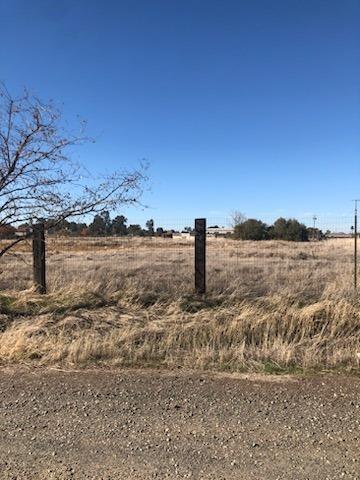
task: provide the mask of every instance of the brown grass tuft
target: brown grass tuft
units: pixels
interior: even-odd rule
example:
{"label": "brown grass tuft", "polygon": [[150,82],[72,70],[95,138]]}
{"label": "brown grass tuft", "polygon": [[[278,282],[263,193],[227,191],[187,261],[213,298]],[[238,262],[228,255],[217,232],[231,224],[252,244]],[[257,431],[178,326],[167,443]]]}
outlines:
{"label": "brown grass tuft", "polygon": [[[81,250],[78,244],[57,243],[50,251],[48,264],[50,293],[42,297],[30,290],[24,263],[18,256],[7,259],[13,272],[9,287],[16,277],[17,284],[0,295],[0,362],[30,362],[43,365],[104,365],[189,367],[198,369],[277,371],[292,369],[335,368],[358,369],[360,360],[360,297],[351,287],[351,243],[347,241],[330,241],[313,244],[293,244],[285,242],[237,242],[221,240],[209,243],[209,293],[205,299],[192,294],[192,250],[187,243],[176,244],[169,240],[122,242],[118,238],[116,244],[103,242],[98,245],[84,243]],[[29,288],[22,292],[17,291],[20,285]],[[19,252],[25,259],[28,252]]]}

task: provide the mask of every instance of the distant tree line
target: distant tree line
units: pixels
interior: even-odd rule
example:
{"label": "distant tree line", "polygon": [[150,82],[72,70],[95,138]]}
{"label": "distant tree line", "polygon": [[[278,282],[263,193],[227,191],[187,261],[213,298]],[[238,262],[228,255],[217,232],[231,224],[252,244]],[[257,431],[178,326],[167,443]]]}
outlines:
{"label": "distant tree line", "polygon": [[[155,224],[153,219],[146,220],[145,228],[142,228],[140,224],[128,224],[128,219],[123,215],[117,215],[112,219],[108,210],[95,215],[92,221],[89,223],[64,220],[60,222],[53,223],[50,221],[44,221],[47,233],[51,235],[57,235],[80,236],[84,237],[91,236],[162,236],[167,232],[161,227],[155,228]],[[0,225],[0,238],[5,239],[15,238],[20,233],[30,231],[32,225],[24,223],[15,227],[11,225]]]}
{"label": "distant tree line", "polygon": [[[80,222],[65,220],[51,224],[51,221],[44,221],[47,233],[51,235],[60,235],[90,237],[115,236],[166,236],[175,232],[175,230],[166,230],[161,227],[155,228],[155,224],[153,219],[149,219],[146,223],[144,228],[139,224],[128,224],[128,219],[123,215],[118,215],[112,218],[107,210],[95,215],[90,223]],[[324,234],[320,229],[309,227],[295,219],[278,218],[273,224],[269,225],[257,219],[247,219],[243,216],[238,216],[236,220],[240,223],[234,224],[234,233],[230,237],[242,240],[275,240],[298,241],[321,240],[327,237],[328,231]],[[5,239],[10,239],[15,237],[22,233],[29,232],[31,227],[29,223],[24,223],[15,227],[9,224],[4,225],[0,225],[0,238]],[[186,227],[182,230],[189,233],[193,232],[192,227]]]}
{"label": "distant tree line", "polygon": [[277,240],[296,241],[322,240],[325,236],[322,231],[316,228],[309,228],[304,224],[295,219],[287,219],[280,217],[272,225],[268,225],[260,220],[252,219],[243,220],[234,226],[234,238],[244,240],[266,240],[273,239]]}
{"label": "distant tree line", "polygon": [[123,215],[118,215],[111,219],[109,211],[104,211],[95,215],[91,223],[88,224],[84,223],[71,222],[65,221],[60,223],[53,227],[52,226],[48,226],[47,230],[49,234],[57,234],[79,236],[151,236],[162,233],[164,229],[158,229],[155,231],[154,219],[151,219],[146,222],[145,228],[142,228],[140,224],[128,224],[128,219]]}

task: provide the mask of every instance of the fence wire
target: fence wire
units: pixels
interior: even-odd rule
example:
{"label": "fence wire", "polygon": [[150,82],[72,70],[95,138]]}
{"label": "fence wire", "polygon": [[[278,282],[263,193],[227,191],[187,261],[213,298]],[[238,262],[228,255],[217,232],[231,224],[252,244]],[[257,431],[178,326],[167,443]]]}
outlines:
{"label": "fence wire", "polygon": [[[32,239],[24,239],[0,258],[0,291],[23,291],[31,288],[33,284],[33,264],[32,243]],[[0,240],[0,249],[4,248],[14,241],[13,239]]]}
{"label": "fence wire", "polygon": [[[219,292],[238,293],[255,297],[270,294],[292,295],[298,299],[298,293],[302,292],[304,296],[318,296],[324,292],[346,288],[351,288],[353,284],[354,262],[353,250],[354,246],[354,240],[351,229],[353,222],[352,217],[326,218],[316,218],[311,217],[297,219],[311,229],[310,233],[321,230],[324,235],[327,231],[326,238],[314,237],[309,236],[309,241],[290,241],[273,239],[255,241],[226,238],[220,235],[208,235],[207,251],[208,269],[208,285],[211,290]],[[229,226],[229,220],[223,219],[209,219],[208,225],[223,227]],[[261,219],[268,225],[272,225],[274,219]]]}
{"label": "fence wire", "polygon": [[[187,235],[164,233],[164,235],[84,237],[56,237],[48,235],[46,239],[47,255],[47,269],[48,287],[49,291],[63,289],[90,289],[110,294],[118,292],[124,292],[132,296],[141,295],[147,302],[155,301],[155,293],[158,298],[163,293],[187,292],[191,287],[193,282],[193,236],[189,239]],[[180,232],[188,222],[180,221],[171,223],[173,231]],[[154,300],[150,299],[153,292]]]}
{"label": "fence wire", "polygon": [[[297,219],[310,228],[315,228],[327,233],[326,239],[295,242],[280,240],[263,240],[259,241],[235,239],[231,227],[231,220],[227,218],[207,218],[207,289],[209,293],[257,297],[283,295],[298,299],[300,295],[318,297],[324,293],[335,294],[340,290],[352,288],[354,272],[354,240],[352,228],[353,217],[310,217]],[[184,227],[194,227],[194,219],[185,218],[174,220],[155,220],[155,226],[160,226],[164,229],[156,235],[136,236],[114,236],[94,237],[46,234],[46,267],[48,292],[63,290],[79,291],[83,290],[109,294],[120,294],[140,298],[149,303],[161,300],[162,296],[180,296],[194,291],[194,233],[185,232]],[[27,238],[0,259],[0,287],[2,291],[19,291],[31,288],[33,284],[32,241]],[[261,218],[268,225],[272,225],[274,218]],[[1,240],[2,247],[11,240]]]}

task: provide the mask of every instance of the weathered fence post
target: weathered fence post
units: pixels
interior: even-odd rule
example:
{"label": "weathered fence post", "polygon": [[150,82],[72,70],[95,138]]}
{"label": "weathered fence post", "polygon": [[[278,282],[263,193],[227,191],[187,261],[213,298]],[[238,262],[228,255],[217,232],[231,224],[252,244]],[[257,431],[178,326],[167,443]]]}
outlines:
{"label": "weathered fence post", "polygon": [[206,294],[206,219],[201,218],[199,219],[195,219],[195,287],[196,293],[201,294]]}
{"label": "weathered fence post", "polygon": [[45,229],[43,223],[39,223],[33,226],[33,275],[35,287],[37,292],[41,294],[46,294],[46,267],[45,244]]}

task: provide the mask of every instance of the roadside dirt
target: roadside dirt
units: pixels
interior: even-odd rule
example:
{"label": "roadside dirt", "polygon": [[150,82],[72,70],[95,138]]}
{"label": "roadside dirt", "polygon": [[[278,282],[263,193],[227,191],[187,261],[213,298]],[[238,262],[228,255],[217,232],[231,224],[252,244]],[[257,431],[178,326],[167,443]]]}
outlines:
{"label": "roadside dirt", "polygon": [[319,480],[360,479],[360,378],[336,375],[305,378],[215,375],[186,372],[130,371],[96,371],[68,372],[52,370],[0,369],[0,480],[102,479],[107,480],[185,478],[199,479],[276,480]]}

